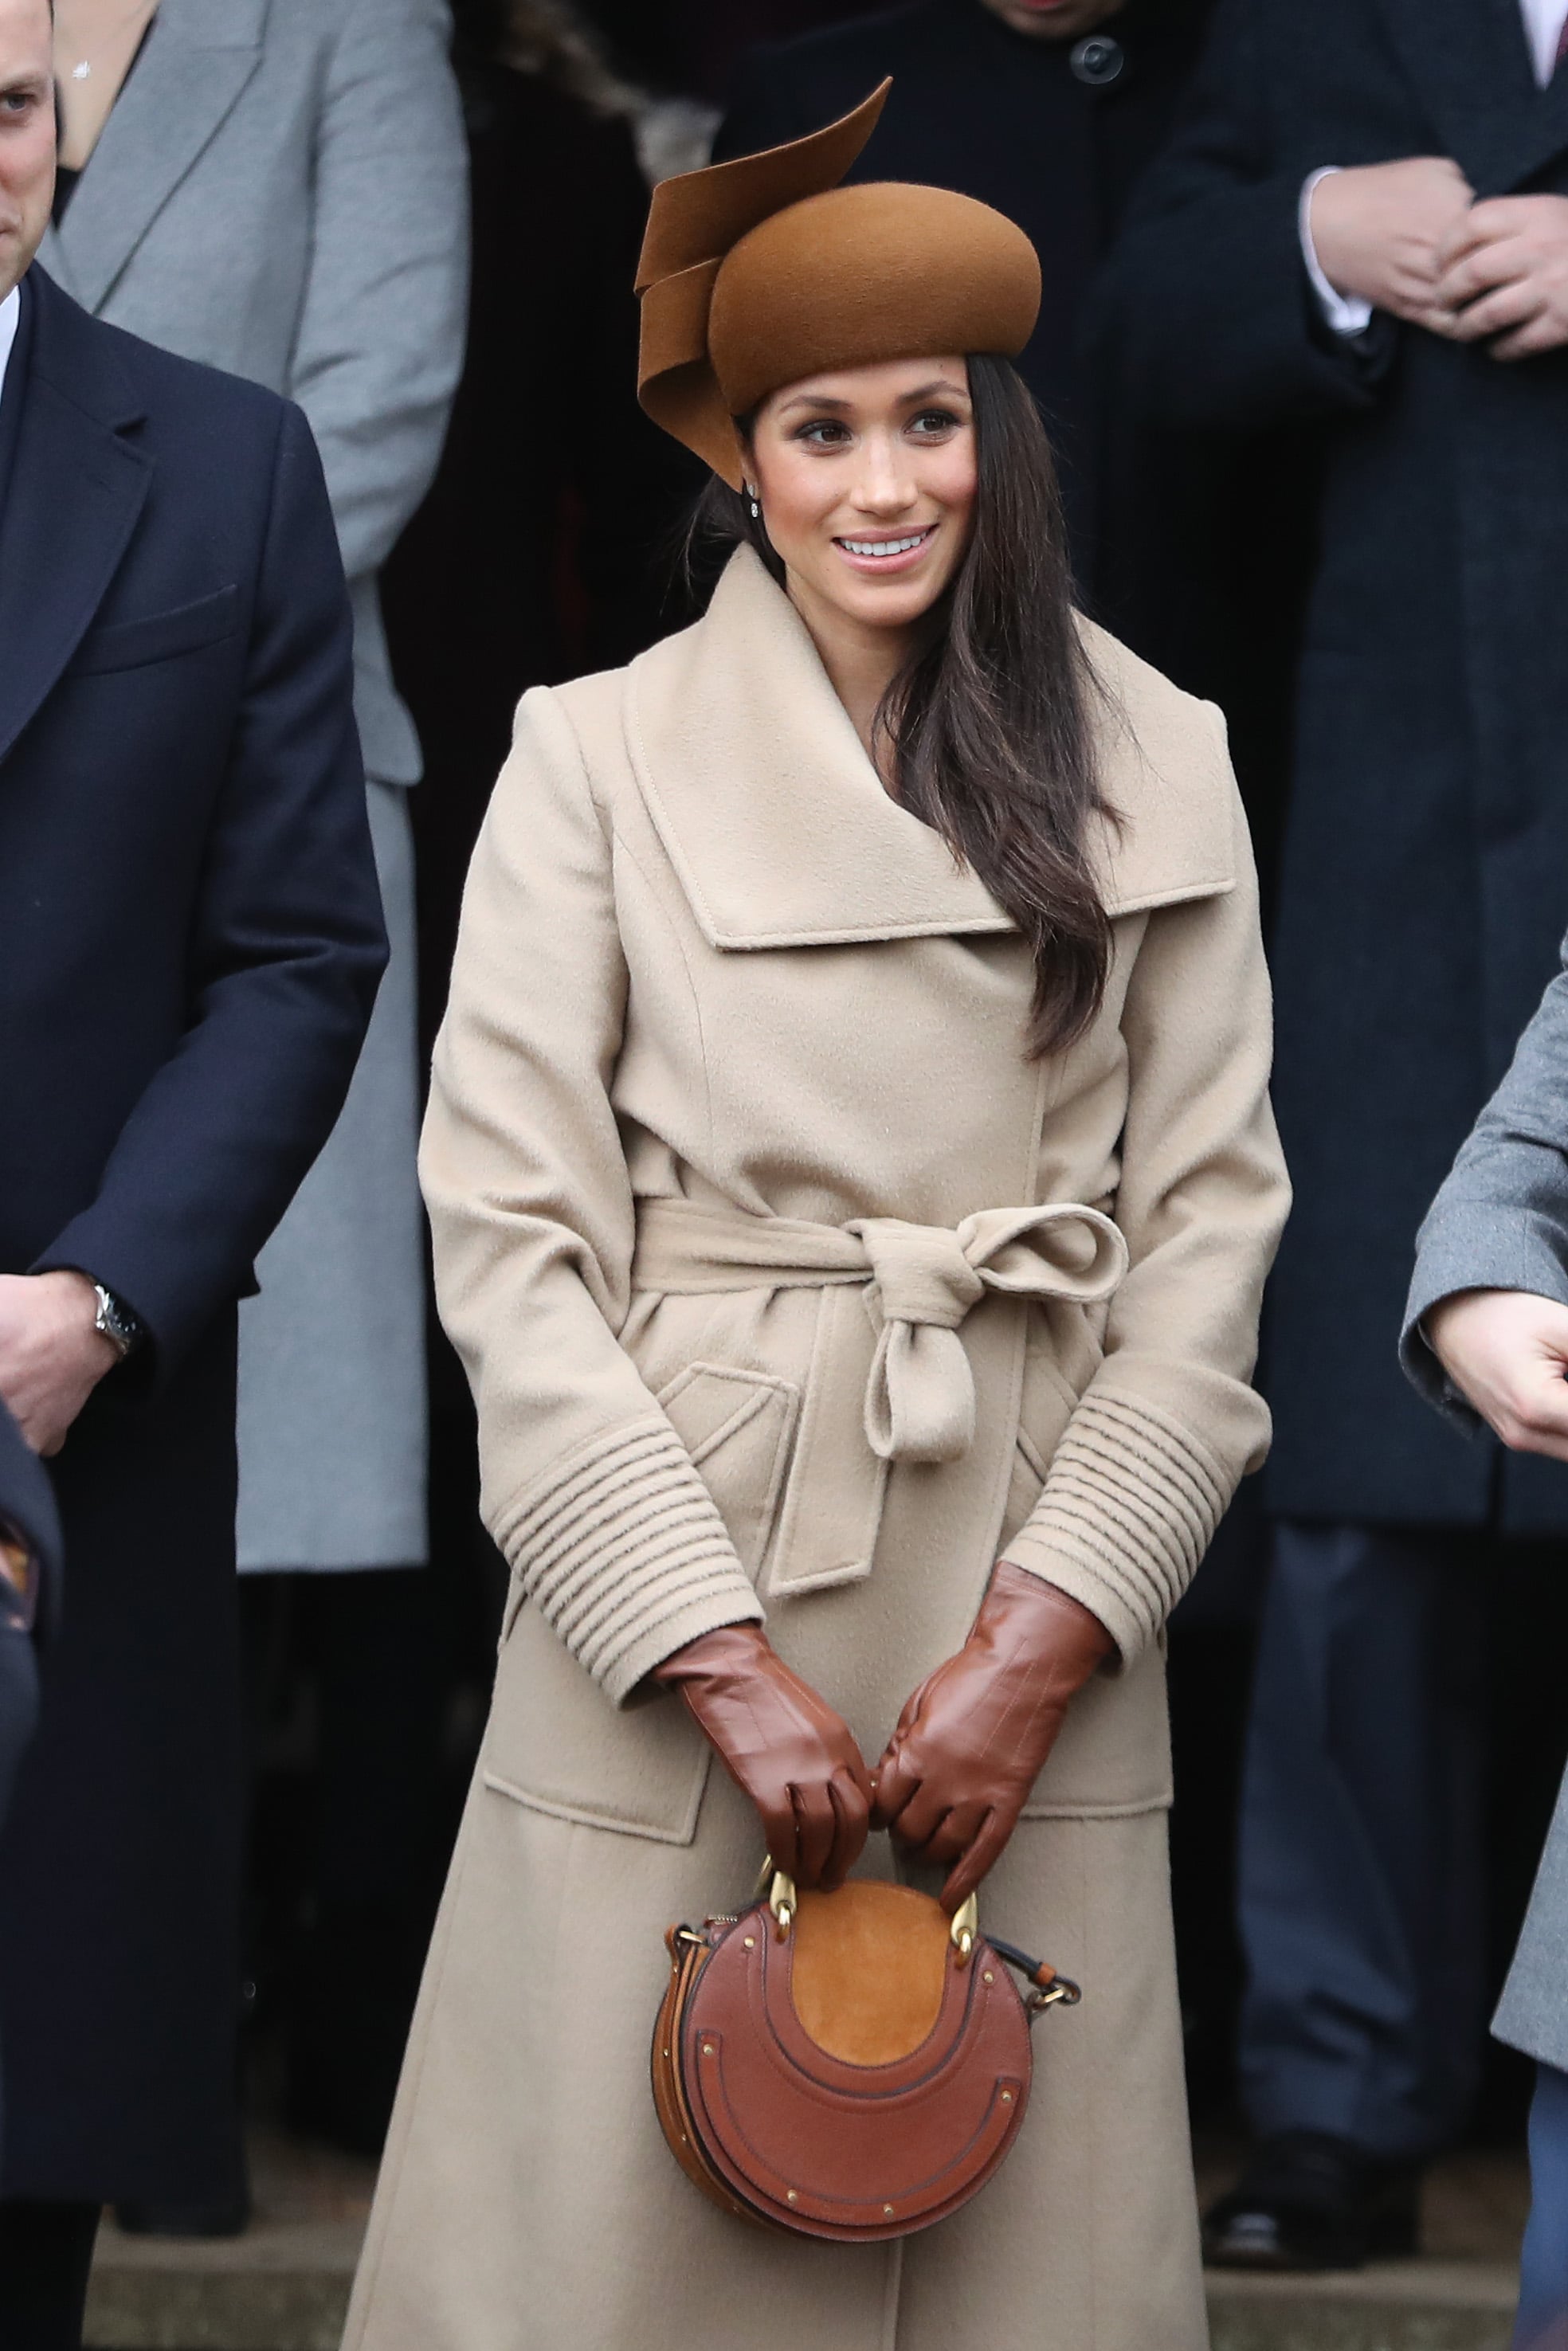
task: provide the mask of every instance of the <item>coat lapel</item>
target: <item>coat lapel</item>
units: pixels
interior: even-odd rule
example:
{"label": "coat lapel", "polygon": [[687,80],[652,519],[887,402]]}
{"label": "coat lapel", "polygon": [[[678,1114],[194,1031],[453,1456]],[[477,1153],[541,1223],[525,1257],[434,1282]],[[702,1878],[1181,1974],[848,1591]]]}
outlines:
{"label": "coat lapel", "polygon": [[35,268],[27,290],[36,306],[30,365],[23,392],[17,442],[0,526],[0,762],[48,695],[91,622],[129,543],[148,491],[152,466],[129,436],[143,413],[133,387],[89,323]]}
{"label": "coat lapel", "polygon": [[630,675],[631,754],[642,793],[704,934],[715,947],[742,949],[849,942],[955,932],[1006,932],[1011,925],[972,872],[957,863],[935,832],[896,804],[884,790],[795,610],[749,549],[732,558],[704,621],[639,658]]}
{"label": "coat lapel", "polygon": [[[972,870],[956,860],[936,832],[893,801],[881,784],[795,611],[749,549],[731,559],[705,621],[641,656],[632,668],[628,701],[629,751],[642,796],[708,944],[731,951],[1009,931],[1013,925]],[[1104,788],[1124,823],[1093,845],[1111,913],[1226,891],[1234,883],[1230,773],[1217,733],[1207,766],[1193,704],[1097,630],[1085,626],[1086,646],[1103,689],[1100,732]]]}
{"label": "coat lapel", "polygon": [[89,310],[99,311],[162,209],[206,150],[260,64],[267,0],[162,0],[142,53],[117,101],[59,229],[48,231],[40,256],[71,294]]}
{"label": "coat lapel", "polygon": [[1568,145],[1568,76],[1560,76],[1543,90],[1535,80],[1519,0],[1381,0],[1398,54],[1437,131],[1441,148],[1458,162],[1479,196],[1511,191],[1538,172]]}

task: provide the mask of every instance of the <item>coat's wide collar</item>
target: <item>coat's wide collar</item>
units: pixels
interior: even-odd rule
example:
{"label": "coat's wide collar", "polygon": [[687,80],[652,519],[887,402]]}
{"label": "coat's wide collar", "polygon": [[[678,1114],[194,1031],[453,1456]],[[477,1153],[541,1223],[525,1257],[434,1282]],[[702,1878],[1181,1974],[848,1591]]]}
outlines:
{"label": "coat's wide collar", "polygon": [[[704,621],[643,654],[630,671],[628,747],[641,792],[705,936],[718,949],[752,949],[1009,931],[1013,925],[972,870],[957,862],[934,830],[899,806],[884,790],[796,611],[749,549],[731,559]],[[1103,839],[1098,850],[1111,912],[1228,890],[1234,881],[1228,768],[1217,731],[1204,774],[1195,775],[1192,717],[1166,743],[1166,704],[1191,715],[1197,708],[1098,631],[1086,626],[1087,643],[1106,692],[1101,746],[1105,789],[1124,820],[1120,840]]]}
{"label": "coat's wide collar", "polygon": [[644,799],[706,935],[716,947],[749,948],[851,942],[952,932],[1004,932],[1011,925],[971,870],[959,865],[937,834],[888,797],[797,612],[750,549],[740,549],[727,568],[705,621],[637,660],[631,676],[631,754]]}

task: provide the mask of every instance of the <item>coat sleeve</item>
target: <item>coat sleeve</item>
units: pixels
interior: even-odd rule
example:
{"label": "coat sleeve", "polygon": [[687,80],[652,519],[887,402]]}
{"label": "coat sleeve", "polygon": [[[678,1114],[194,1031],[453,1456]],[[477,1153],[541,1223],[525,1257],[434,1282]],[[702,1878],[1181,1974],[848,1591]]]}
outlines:
{"label": "coat sleeve", "polygon": [[76,1266],[120,1294],[152,1330],[155,1376],[164,1380],[218,1311],[255,1286],[251,1266],[328,1136],[344,1100],[387,956],[352,708],[351,622],[331,517],[309,431],[298,410],[278,402],[269,506],[256,584],[246,671],[228,765],[211,812],[189,951],[190,1019],[178,1050],[152,1080],[117,1137],[95,1199],[60,1232],[32,1270]]}
{"label": "coat sleeve", "polygon": [[1300,243],[1299,205],[1308,171],[1342,159],[1315,153],[1306,164],[1288,154],[1278,116],[1290,99],[1267,48],[1259,0],[1227,0],[1217,17],[1204,61],[1169,146],[1141,183],[1096,298],[1089,333],[1103,383],[1130,412],[1163,424],[1253,430],[1354,413],[1374,406],[1396,350],[1396,323],[1380,315],[1362,338],[1339,337],[1326,325],[1311,285]]}
{"label": "coat sleeve", "polygon": [[326,65],[314,159],[313,248],[288,388],[307,413],[322,455],[346,570],[351,581],[380,569],[430,484],[463,360],[469,236],[466,150],[457,91],[448,57],[448,14],[441,0],[350,0]]}
{"label": "coat sleeve", "polygon": [[1137,950],[1122,1016],[1129,1090],[1115,1215],[1129,1247],[1131,1270],[1109,1309],[1103,1362],[1068,1424],[1033,1513],[1007,1548],[1007,1557],[1063,1589],[1102,1618],[1127,1663],[1149,1646],[1194,1574],[1242,1475],[1262,1464],[1270,1433],[1267,1406],[1251,1387],[1262,1288],[1289,1210],[1290,1190],[1268,1097],[1272,1014],[1247,822],[1232,786],[1236,885],[1229,893],[1153,911]]}
{"label": "coat sleeve", "polygon": [[1563,969],[1549,987],[1518,1045],[1512,1065],[1468,1137],[1422,1225],[1400,1346],[1403,1366],[1422,1395],[1471,1433],[1482,1424],[1448,1377],[1421,1333],[1421,1319],[1441,1300],[1461,1290],[1488,1289],[1530,1292],[1568,1306],[1568,943],[1563,941]]}
{"label": "coat sleeve", "polygon": [[630,1306],[635,1206],[611,1093],[627,998],[608,830],[593,799],[574,731],[556,695],[537,688],[520,705],[513,748],[481,833],[468,880],[447,1014],[436,1047],[420,1167],[433,1227],[438,1307],[473,1385],[479,1418],[483,1518],[529,1599],[614,1702],[622,1702],[657,1663],[705,1632],[763,1614],[706,1486],[618,1338]]}

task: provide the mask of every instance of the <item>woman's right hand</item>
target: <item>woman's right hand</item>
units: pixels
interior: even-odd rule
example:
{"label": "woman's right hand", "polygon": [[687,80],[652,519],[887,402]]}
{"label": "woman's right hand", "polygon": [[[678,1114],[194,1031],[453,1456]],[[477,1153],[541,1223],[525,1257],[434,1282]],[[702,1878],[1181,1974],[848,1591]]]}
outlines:
{"label": "woman's right hand", "polygon": [[842,1884],[866,1841],[873,1792],[869,1772],[852,1734],[841,1717],[779,1657],[759,1625],[749,1622],[718,1629],[694,1641],[655,1667],[653,1679],[677,1689],[733,1780],[757,1808],[772,1863],[803,1888],[835,1889]]}

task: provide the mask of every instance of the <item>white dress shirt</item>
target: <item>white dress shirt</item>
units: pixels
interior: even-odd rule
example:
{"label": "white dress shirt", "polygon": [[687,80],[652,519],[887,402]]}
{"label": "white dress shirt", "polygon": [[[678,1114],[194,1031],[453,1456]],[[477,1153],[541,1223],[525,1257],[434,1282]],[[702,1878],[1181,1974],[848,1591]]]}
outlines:
{"label": "white dress shirt", "polygon": [[[1302,187],[1299,214],[1299,231],[1304,264],[1327,324],[1336,332],[1351,337],[1365,331],[1373,314],[1373,306],[1361,298],[1343,296],[1332,286],[1322,269],[1311,234],[1310,209],[1312,196],[1318,183],[1341,167],[1329,165],[1312,173]],[[1525,36],[1537,84],[1543,88],[1552,79],[1560,40],[1568,16],[1568,0],[1519,0]]]}
{"label": "white dress shirt", "polygon": [[0,393],[3,393],[7,365],[19,325],[20,290],[16,287],[0,304]]}

